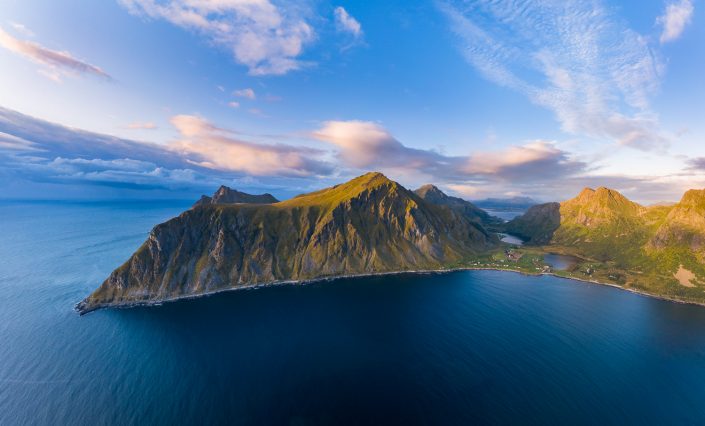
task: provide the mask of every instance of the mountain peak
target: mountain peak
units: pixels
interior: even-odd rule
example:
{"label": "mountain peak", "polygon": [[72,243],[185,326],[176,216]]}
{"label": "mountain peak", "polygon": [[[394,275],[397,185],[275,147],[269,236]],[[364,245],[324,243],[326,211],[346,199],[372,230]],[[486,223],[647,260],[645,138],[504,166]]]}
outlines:
{"label": "mountain peak", "polygon": [[631,201],[618,191],[604,186],[601,186],[596,189],[589,188],[585,188],[580,192],[578,196],[561,204],[568,206],[573,205],[585,207],[607,208],[614,209],[616,208],[621,209],[625,208],[638,210],[643,207]]}
{"label": "mountain peak", "polygon": [[378,186],[390,184],[398,184],[387,177],[387,176],[380,172],[368,172],[338,186],[353,184],[368,188],[378,187]]}
{"label": "mountain peak", "polygon": [[356,197],[367,191],[383,188],[390,192],[400,189],[407,191],[401,185],[389,179],[383,174],[379,172],[370,172],[352,179],[347,182],[313,192],[299,195],[289,200],[279,203],[279,205],[286,206],[304,206],[311,205],[332,206]]}
{"label": "mountain peak", "polygon": [[448,198],[447,194],[446,194],[433,184],[425,184],[415,190],[414,192],[421,197],[425,199],[431,198],[436,199],[443,199]]}
{"label": "mountain peak", "polygon": [[211,197],[204,195],[195,203],[193,207],[205,205],[222,204],[250,203],[257,204],[269,204],[278,202],[278,200],[269,193],[258,195],[249,194],[232,189],[222,184]]}

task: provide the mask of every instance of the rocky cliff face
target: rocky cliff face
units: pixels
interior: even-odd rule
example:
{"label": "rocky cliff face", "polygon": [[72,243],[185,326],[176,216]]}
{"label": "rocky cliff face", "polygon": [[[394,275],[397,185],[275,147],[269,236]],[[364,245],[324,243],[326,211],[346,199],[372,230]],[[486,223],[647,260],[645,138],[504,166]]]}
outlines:
{"label": "rocky cliff face", "polygon": [[86,312],[100,307],[157,301],[237,287],[291,280],[304,280],[343,275],[440,268],[484,250],[492,244],[479,225],[453,209],[428,203],[409,190],[377,173],[369,173],[344,184],[270,205],[241,204],[227,205],[207,205],[184,212],[180,216],[155,227],[147,240],[127,262],[113,272],[97,290],[78,305],[79,311]]}
{"label": "rocky cliff face", "polygon": [[193,205],[194,208],[200,206],[218,204],[232,204],[241,203],[264,204],[270,204],[278,202],[278,200],[270,194],[267,193],[259,195],[254,195],[234,190],[226,186],[221,186],[214,194],[212,197],[204,195]]}

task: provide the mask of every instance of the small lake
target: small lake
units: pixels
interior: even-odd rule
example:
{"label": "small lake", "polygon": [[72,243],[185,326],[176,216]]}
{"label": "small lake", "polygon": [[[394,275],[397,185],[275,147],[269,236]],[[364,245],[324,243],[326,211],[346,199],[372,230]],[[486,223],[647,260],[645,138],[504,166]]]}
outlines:
{"label": "small lake", "polygon": [[523,240],[515,236],[508,234],[503,233],[499,233],[500,239],[501,241],[506,243],[520,246],[524,244]]}
{"label": "small lake", "polygon": [[574,266],[582,261],[582,259],[570,255],[556,254],[549,254],[544,254],[544,263],[550,266],[554,269],[563,271],[568,270]]}

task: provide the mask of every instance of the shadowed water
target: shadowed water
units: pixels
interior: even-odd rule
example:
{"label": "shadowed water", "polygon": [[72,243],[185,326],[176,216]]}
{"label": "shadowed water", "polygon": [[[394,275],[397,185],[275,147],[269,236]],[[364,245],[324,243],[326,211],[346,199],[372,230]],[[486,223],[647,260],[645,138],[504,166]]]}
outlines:
{"label": "shadowed water", "polygon": [[581,259],[574,256],[561,254],[546,253],[544,256],[544,263],[550,266],[554,269],[563,271],[570,270],[574,266],[579,263],[580,263]]}
{"label": "shadowed water", "polygon": [[285,286],[225,293],[201,299],[164,304],[160,307],[97,311],[81,318],[71,309],[139,246],[153,225],[182,211],[189,203],[117,204],[0,203],[0,304],[0,424],[421,424],[516,423],[627,424],[705,423],[705,308],[665,302],[614,289],[546,276],[536,277],[490,271],[348,279],[301,286]]}

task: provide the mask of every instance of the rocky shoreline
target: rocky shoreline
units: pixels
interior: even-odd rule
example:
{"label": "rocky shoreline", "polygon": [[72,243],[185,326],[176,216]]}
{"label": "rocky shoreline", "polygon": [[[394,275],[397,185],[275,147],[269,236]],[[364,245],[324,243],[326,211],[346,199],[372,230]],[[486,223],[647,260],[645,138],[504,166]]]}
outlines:
{"label": "rocky shoreline", "polygon": [[411,270],[340,275],[303,280],[288,280],[276,281],[225,288],[207,292],[179,296],[157,300],[133,301],[114,304],[101,304],[87,307],[86,298],[75,305],[74,310],[81,316],[97,310],[108,308],[113,309],[126,309],[135,307],[158,306],[164,303],[174,302],[210,296],[226,292],[245,290],[251,290],[266,287],[289,285],[304,285],[319,282],[332,281],[349,278],[359,278],[379,276],[407,274],[419,275],[424,274],[441,274],[462,271],[485,270],[516,273],[528,276],[552,276],[569,280],[592,284],[607,286],[626,291],[639,295],[670,302],[701,306],[705,306],[704,302],[682,300],[654,294],[634,289],[626,288],[615,284],[573,277],[568,277],[552,272],[538,272],[534,273],[525,271],[487,267],[459,267],[457,268],[422,270]]}

